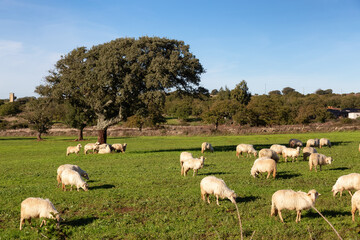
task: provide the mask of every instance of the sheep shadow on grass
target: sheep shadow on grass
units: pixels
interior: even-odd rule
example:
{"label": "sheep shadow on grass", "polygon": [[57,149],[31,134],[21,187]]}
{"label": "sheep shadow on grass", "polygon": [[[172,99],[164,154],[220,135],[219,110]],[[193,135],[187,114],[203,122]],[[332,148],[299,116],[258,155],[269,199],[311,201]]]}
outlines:
{"label": "sheep shadow on grass", "polygon": [[301,176],[301,174],[297,173],[287,172],[289,171],[286,171],[282,172],[278,172],[276,176],[277,179],[289,179]]}
{"label": "sheep shadow on grass", "polygon": [[217,175],[232,174],[229,172],[210,172],[208,173],[199,173],[196,175],[203,175],[207,176],[212,175]]}
{"label": "sheep shadow on grass", "polygon": [[94,221],[98,219],[97,217],[86,217],[84,218],[80,218],[72,220],[68,220],[60,223],[62,224],[60,225],[69,225],[74,227],[77,226],[84,226],[90,224]]}
{"label": "sheep shadow on grass", "polygon": [[89,190],[104,189],[108,189],[116,187],[114,186],[116,185],[109,184],[105,184],[103,185],[96,186],[90,187],[89,186]]}
{"label": "sheep shadow on grass", "polygon": [[245,203],[255,201],[258,199],[260,199],[260,197],[254,196],[247,196],[243,197],[237,197],[236,200],[237,203]]}
{"label": "sheep shadow on grass", "polygon": [[[327,210],[319,210],[326,218],[340,216],[351,216],[351,212],[349,211],[345,211]],[[302,216],[309,218],[321,218],[321,217],[316,211],[312,210],[311,211],[309,210]]]}
{"label": "sheep shadow on grass", "polygon": [[329,170],[333,171],[340,170],[347,170],[351,168],[345,167],[338,167],[336,168],[330,168]]}

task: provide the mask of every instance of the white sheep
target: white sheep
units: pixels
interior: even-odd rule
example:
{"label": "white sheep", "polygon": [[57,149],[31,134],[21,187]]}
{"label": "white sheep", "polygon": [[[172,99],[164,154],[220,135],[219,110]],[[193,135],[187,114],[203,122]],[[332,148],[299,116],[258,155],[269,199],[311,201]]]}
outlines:
{"label": "white sheep", "polygon": [[57,170],[57,178],[58,186],[60,185],[61,181],[61,175],[64,170],[69,169],[73,170],[77,172],[83,177],[88,180],[89,180],[89,178],[87,172],[83,170],[77,165],[68,164],[64,164],[64,165],[59,166]]}
{"label": "white sheep", "polygon": [[302,141],[301,141],[297,139],[290,139],[289,142],[289,147],[292,148],[299,147],[303,147],[303,145]]}
{"label": "white sheep", "polygon": [[319,147],[319,141],[321,141],[317,138],[313,139],[311,139],[307,140],[306,147]]}
{"label": "white sheep", "polygon": [[98,149],[98,154],[106,154],[111,153],[111,145],[107,144],[102,144],[98,146],[99,150]]}
{"label": "white sheep", "polygon": [[126,143],[122,144],[112,144],[111,146],[112,150],[117,151],[115,152],[119,152],[122,151],[120,152],[125,153],[127,145]]}
{"label": "white sheep", "polygon": [[338,178],[335,184],[332,188],[333,196],[335,197],[338,192],[340,192],[340,198],[342,195],[342,191],[347,190],[352,197],[351,189],[352,190],[360,190],[360,174],[358,173],[352,173],[350,174],[344,175]]}
{"label": "white sheep", "polygon": [[303,160],[306,161],[307,161],[307,157],[308,157],[313,153],[317,153],[317,150],[315,148],[311,147],[304,147],[303,150]]}
{"label": "white sheep", "polygon": [[249,154],[253,154],[255,158],[256,156],[257,158],[257,154],[258,154],[256,150],[254,149],[253,145],[249,144],[239,144],[238,146],[237,144],[236,151],[236,155],[239,159],[239,155],[242,155],[243,151],[244,153],[248,153],[247,154],[246,158],[247,156],[248,158]]}
{"label": "white sheep", "polygon": [[312,153],[309,158],[309,167],[311,172],[313,165],[315,168],[316,173],[318,164],[320,167],[320,172],[323,164],[324,165],[331,164],[333,161],[332,157],[328,157],[323,154],[316,153]]}
{"label": "white sheep", "polygon": [[61,177],[62,187],[62,188],[65,192],[66,190],[66,185],[71,185],[70,191],[72,191],[72,187],[73,185],[76,186],[78,192],[80,187],[81,188],[85,191],[88,191],[88,184],[83,180],[78,172],[71,169],[65,169],[61,174],[60,179]]}
{"label": "white sheep", "polygon": [[83,145],[79,144],[76,146],[71,146],[67,147],[67,150],[66,155],[67,157],[70,153],[74,153],[78,154],[79,153],[82,146]]}
{"label": "white sheep", "polygon": [[269,178],[270,174],[273,173],[273,177],[275,178],[276,176],[277,166],[276,161],[270,158],[264,157],[255,160],[253,165],[251,169],[251,175],[255,178],[259,173],[266,172],[268,173],[267,178]]}
{"label": "white sheep", "polygon": [[292,190],[279,190],[275,192],[272,196],[271,216],[276,216],[278,211],[281,222],[284,222],[282,217],[281,210],[285,209],[292,210],[296,210],[297,212],[296,222],[300,222],[301,218],[301,211],[306,210],[314,206],[316,200],[320,194],[314,189],[307,193],[300,191],[296,192]]}
{"label": "white sheep", "polygon": [[360,190],[359,190],[355,192],[351,199],[351,204],[352,210],[351,208],[352,217],[352,221],[355,221],[355,213],[357,209],[359,212],[359,216],[360,214]]}
{"label": "white sheep", "polygon": [[259,152],[259,158],[265,157],[270,158],[276,161],[277,162],[279,161],[279,157],[275,151],[270,149],[261,149]]}
{"label": "white sheep", "polygon": [[93,153],[98,150],[99,142],[95,142],[97,143],[89,143],[84,146],[84,154],[86,155],[89,150],[92,150]]}
{"label": "white sheep", "polygon": [[211,144],[207,142],[203,142],[201,146],[201,153],[203,153],[208,150],[211,152],[214,152],[214,150]]}
{"label": "white sheep", "polygon": [[325,138],[321,138],[320,141],[319,147],[322,148],[323,146],[327,146],[331,148],[331,143],[329,139]]}
{"label": "white sheep", "polygon": [[192,158],[187,160],[183,162],[183,164],[181,168],[181,175],[182,175],[186,176],[187,172],[191,169],[193,169],[193,176],[197,175],[198,169],[199,169],[203,168],[204,164],[204,162],[205,158],[202,156],[199,158]]}
{"label": "white sheep", "polygon": [[218,206],[219,205],[219,201],[218,200],[220,196],[223,200],[226,196],[232,203],[236,204],[236,200],[237,196],[233,190],[229,189],[223,180],[215,177],[213,176],[208,176],[204,178],[200,181],[201,199],[205,201],[206,196],[207,197],[207,201],[210,205],[209,196],[210,194],[214,194],[216,198],[216,202]]}
{"label": "white sheep", "polygon": [[299,146],[295,149],[291,148],[287,148],[283,150],[283,157],[285,160],[285,162],[287,162],[287,158],[290,157],[292,158],[292,162],[294,162],[295,157],[297,162],[298,160],[298,158],[300,154],[300,148]]}
{"label": "white sheep", "polygon": [[[59,213],[49,199],[46,199],[30,197],[21,202],[21,208],[20,229],[21,231],[26,219],[31,225],[31,219],[34,218],[42,218],[55,219],[57,220],[57,224],[58,228],[61,220],[62,220],[59,214]],[[41,228],[43,224],[46,225],[46,221],[47,220],[43,219],[40,226]]]}
{"label": "white sheep", "polygon": [[287,146],[276,144],[273,145],[269,148],[274,151],[279,155],[282,155],[282,152],[286,147]]}
{"label": "white sheep", "polygon": [[182,167],[184,162],[189,159],[192,159],[193,157],[193,155],[191,153],[187,152],[182,152],[180,155],[180,166]]}

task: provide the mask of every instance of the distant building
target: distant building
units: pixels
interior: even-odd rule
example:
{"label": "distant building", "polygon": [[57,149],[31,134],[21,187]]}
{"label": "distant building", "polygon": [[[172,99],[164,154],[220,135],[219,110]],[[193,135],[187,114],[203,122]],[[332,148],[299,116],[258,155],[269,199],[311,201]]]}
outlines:
{"label": "distant building", "polygon": [[[357,114],[359,114],[360,116],[360,109],[344,108],[346,109],[335,108],[331,106],[330,105],[327,109],[327,111],[331,113],[337,118],[351,118],[356,115]],[[352,117],[350,117],[351,115]]]}
{"label": "distant building", "polygon": [[10,93],[9,96],[9,102],[14,102],[15,98],[15,97],[14,93]]}

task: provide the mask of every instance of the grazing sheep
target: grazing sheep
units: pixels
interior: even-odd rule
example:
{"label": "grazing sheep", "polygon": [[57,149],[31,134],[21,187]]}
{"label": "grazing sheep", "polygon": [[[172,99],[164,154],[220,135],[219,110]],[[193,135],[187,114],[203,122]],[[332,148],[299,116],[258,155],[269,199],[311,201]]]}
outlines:
{"label": "grazing sheep", "polygon": [[70,153],[74,153],[78,154],[79,153],[82,146],[83,145],[79,144],[76,146],[71,146],[67,147],[67,150],[66,155],[67,157]]}
{"label": "grazing sheep", "polygon": [[301,141],[297,139],[290,139],[289,142],[289,147],[292,148],[299,147],[303,147],[303,145],[302,141]]}
{"label": "grazing sheep", "polygon": [[218,206],[219,204],[218,198],[221,197],[222,199],[227,198],[233,203],[236,204],[236,200],[237,196],[233,190],[229,189],[223,180],[215,177],[216,176],[208,176],[204,178],[200,181],[201,199],[205,201],[206,196],[207,197],[207,201],[210,205],[209,196],[210,194],[214,194],[216,197],[216,202]]}
{"label": "grazing sheep", "polygon": [[347,190],[352,197],[352,195],[351,190],[360,190],[360,174],[358,173],[350,173],[352,174],[344,175],[338,178],[335,184],[332,188],[333,196],[335,197],[338,192],[340,192],[340,198],[342,195],[342,191]]}
{"label": "grazing sheep", "polygon": [[180,166],[182,167],[184,162],[189,159],[193,159],[193,155],[191,153],[187,152],[182,152],[180,155]]}
{"label": "grazing sheep", "polygon": [[360,143],[359,145],[359,153],[360,151]]}
{"label": "grazing sheep", "polygon": [[282,152],[286,147],[287,146],[276,144],[273,145],[269,148],[274,151],[279,155],[282,155]]}
{"label": "grazing sheep", "polygon": [[183,164],[181,168],[181,175],[182,175],[186,176],[187,172],[191,169],[193,169],[193,176],[197,175],[198,169],[199,169],[203,168],[204,164],[204,162],[205,158],[202,156],[199,158],[192,158],[187,160],[183,162]]}
{"label": "grazing sheep", "polygon": [[127,145],[126,143],[122,144],[112,144],[111,147],[114,151],[118,152],[122,151],[120,152],[125,153]]}
{"label": "grazing sheep", "polygon": [[320,172],[323,164],[324,165],[331,164],[333,161],[332,157],[328,157],[322,154],[316,153],[312,153],[309,158],[309,167],[311,172],[313,165],[315,168],[316,173],[318,164],[320,167]]}
{"label": "grazing sheep", "polygon": [[249,144],[239,144],[238,146],[237,144],[236,151],[236,155],[239,159],[239,155],[242,155],[243,151],[244,153],[248,153],[247,154],[246,158],[247,156],[248,158],[249,154],[253,154],[255,158],[256,156],[257,158],[257,152],[254,148],[253,145]]}
{"label": "grazing sheep", "polygon": [[285,160],[285,162],[287,162],[287,158],[290,157],[292,158],[292,162],[294,162],[295,157],[297,162],[298,160],[298,158],[300,154],[300,148],[299,146],[295,149],[291,148],[287,148],[283,150],[283,157]]}
{"label": "grazing sheep", "polygon": [[64,165],[59,166],[57,170],[57,177],[58,187],[60,186],[61,180],[61,176],[62,172],[66,169],[70,169],[75,171],[79,173],[80,175],[88,180],[89,180],[89,178],[87,172],[83,170],[77,165],[68,164],[64,164]]}
{"label": "grazing sheep", "polygon": [[268,173],[267,177],[268,179],[272,171],[273,175],[273,176],[275,179],[277,170],[276,165],[277,165],[275,160],[274,160],[270,158],[264,157],[256,160],[255,161],[251,169],[251,174],[255,179],[258,174],[259,173],[266,172]]}
{"label": "grazing sheep", "polygon": [[281,222],[284,222],[282,217],[281,210],[285,209],[292,210],[296,210],[297,212],[296,222],[300,222],[301,218],[301,211],[306,210],[314,206],[316,200],[320,194],[314,189],[307,193],[300,191],[296,192],[292,190],[279,190],[275,192],[272,196],[271,216],[276,216],[278,211]]}
{"label": "grazing sheep", "polygon": [[107,144],[103,144],[99,145],[98,155],[99,154],[106,154],[111,153],[111,146]]}
{"label": "grazing sheep", "polygon": [[279,157],[275,151],[270,149],[261,149],[259,152],[259,158],[266,157],[270,158],[276,161],[277,162],[279,161]]}
{"label": "grazing sheep", "polygon": [[329,139],[325,138],[321,138],[320,141],[319,147],[322,148],[324,146],[329,146],[327,147],[331,148],[331,143]]}
{"label": "grazing sheep", "polygon": [[[23,201],[22,200],[21,207],[20,230],[22,230],[22,227],[25,222],[26,218],[31,225],[31,219],[34,218],[42,218],[55,219],[57,220],[57,224],[58,228],[61,220],[62,220],[58,212],[50,201],[49,199],[46,199],[29,197]],[[43,224],[46,225],[46,221],[47,220],[43,219],[40,226],[41,228]]]}
{"label": "grazing sheep", "polygon": [[303,160],[306,161],[307,161],[307,157],[308,157],[313,153],[317,153],[317,150],[315,148],[311,147],[304,147],[303,150]]}
{"label": "grazing sheep", "polygon": [[207,142],[203,142],[201,146],[201,153],[203,153],[208,150],[212,152],[213,154],[214,150],[211,144]]}
{"label": "grazing sheep", "polygon": [[360,190],[359,190],[355,192],[351,199],[351,204],[352,210],[351,208],[352,217],[352,221],[355,221],[355,213],[357,209],[359,212],[359,216],[360,214]]}
{"label": "grazing sheep", "polygon": [[71,169],[65,169],[61,174],[60,179],[61,177],[62,184],[62,188],[65,192],[66,190],[66,185],[71,185],[70,191],[72,191],[72,186],[75,185],[77,189],[78,192],[80,187],[81,188],[85,191],[88,191],[88,184],[83,180],[78,172]]}
{"label": "grazing sheep", "polygon": [[84,154],[86,155],[89,150],[92,150],[92,153],[95,153],[95,150],[98,150],[99,142],[95,142],[97,143],[89,143],[84,146]]}
{"label": "grazing sheep", "polygon": [[313,139],[311,139],[307,140],[306,147],[319,147],[319,141],[321,141],[317,138]]}

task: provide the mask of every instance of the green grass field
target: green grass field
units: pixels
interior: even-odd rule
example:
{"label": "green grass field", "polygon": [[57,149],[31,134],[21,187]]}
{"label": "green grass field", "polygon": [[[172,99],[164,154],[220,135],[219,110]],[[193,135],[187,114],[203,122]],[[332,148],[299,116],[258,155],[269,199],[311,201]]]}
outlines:
{"label": "green grass field", "polygon": [[[235,191],[239,197],[237,203],[241,216],[245,240],[249,239],[255,230],[253,239],[324,239],[336,239],[336,235],[325,221],[313,210],[303,211],[301,223],[295,224],[296,211],[283,210],[285,223],[281,223],[278,217],[270,217],[271,195],[279,189],[289,189],[306,191],[315,188],[321,195],[315,205],[333,225],[344,239],[360,239],[360,218],[357,214],[355,223],[351,221],[350,205],[351,197],[345,191],[342,198],[333,198],[331,189],[338,177],[353,172],[360,172],[360,154],[358,150],[360,136],[360,132],[262,135],[240,136],[188,137],[150,137],[108,138],[109,143],[128,143],[126,154],[114,153],[106,155],[84,154],[65,156],[66,147],[78,144],[68,137],[51,137],[39,143],[32,138],[0,137],[0,239],[44,239],[48,238],[85,239],[240,239],[240,232],[235,206],[227,199],[220,201],[220,206],[216,205],[214,195],[210,199],[210,205],[201,200],[199,183],[204,176],[213,175],[223,179],[229,187]],[[242,143],[254,144],[257,150],[264,148],[276,143],[285,145],[293,136],[305,142],[310,138],[328,137],[332,142],[334,147],[317,150],[335,159],[332,165],[324,166],[321,172],[309,172],[308,163],[304,161],[284,163],[282,159],[278,165],[278,174],[276,179],[266,179],[265,174],[255,179],[249,175],[255,157],[237,159],[235,155],[235,145]],[[39,228],[40,220],[32,221],[32,229],[27,221],[23,230],[19,232],[20,204],[26,197],[36,197],[49,198],[65,220],[60,224],[60,229],[56,229],[54,222],[50,221],[46,227]],[[58,166],[67,163],[76,164],[89,173],[89,192],[63,191],[57,187],[56,172]],[[203,141],[211,142],[215,149],[215,153],[205,153],[205,167],[199,170],[199,175],[192,178],[192,170],[187,177],[180,176],[179,156],[182,151],[188,151],[197,157],[201,155],[200,146]],[[84,147],[85,143],[97,141],[93,138],[81,143]]]}

